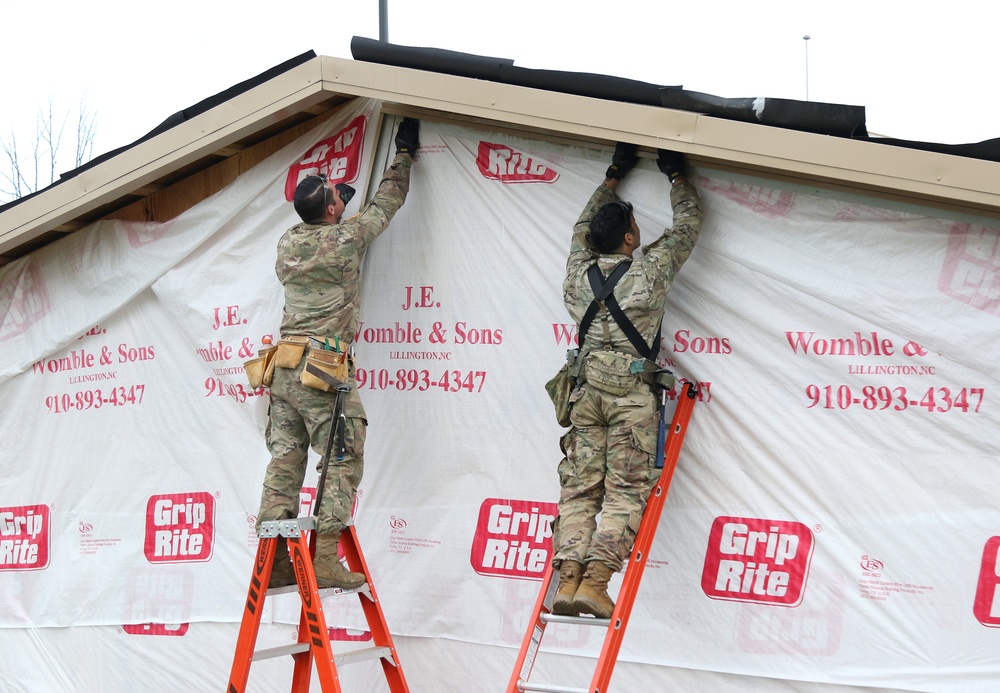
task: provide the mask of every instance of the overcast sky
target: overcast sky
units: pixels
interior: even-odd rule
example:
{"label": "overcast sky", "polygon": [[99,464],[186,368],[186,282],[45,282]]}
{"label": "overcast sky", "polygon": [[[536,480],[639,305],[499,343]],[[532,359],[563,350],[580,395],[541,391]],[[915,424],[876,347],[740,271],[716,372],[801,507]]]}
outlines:
{"label": "overcast sky", "polygon": [[[865,106],[869,133],[940,143],[965,143],[1000,137],[1000,91],[996,87],[996,37],[1000,5],[986,0],[958,0],[932,5],[901,1],[719,0],[618,0],[608,4],[580,0],[389,0],[389,41],[395,44],[441,48],[510,59],[522,67],[600,73],[689,89],[727,98],[764,97],[806,100],[816,101]],[[164,3],[111,0],[28,2],[24,0],[0,0],[2,77],[0,103],[0,139],[32,137],[37,110],[54,98],[57,113],[75,112],[82,98],[97,115],[96,155],[136,140],[171,114],[306,51],[350,60],[351,36],[378,38],[378,0],[295,3],[218,0],[174,0]],[[74,122],[68,125],[64,152],[75,146]]]}

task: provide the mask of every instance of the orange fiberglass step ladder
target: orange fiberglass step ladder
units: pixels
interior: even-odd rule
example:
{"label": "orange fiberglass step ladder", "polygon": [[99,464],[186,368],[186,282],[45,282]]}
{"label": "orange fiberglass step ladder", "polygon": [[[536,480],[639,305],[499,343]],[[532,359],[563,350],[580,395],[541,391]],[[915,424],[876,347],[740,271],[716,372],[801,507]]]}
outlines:
{"label": "orange fiberglass step ladder", "polygon": [[[391,693],[408,693],[408,688],[353,525],[348,526],[341,532],[340,545],[351,571],[364,573],[367,582],[359,588],[348,590],[337,588],[318,589],[313,564],[314,547],[310,547],[308,533],[315,529],[315,517],[303,517],[294,519],[262,523],[259,543],[236,647],[227,693],[245,693],[251,662],[290,654],[294,660],[291,693],[306,693],[309,689],[312,665],[314,660],[323,693],[342,693],[336,667],[379,657]],[[332,649],[321,601],[324,596],[357,593],[372,635],[374,647],[337,654]],[[266,595],[290,592],[297,589],[302,605],[297,644],[254,651]],[[297,586],[267,589],[279,536],[285,537],[297,580]]]}
{"label": "orange fiberglass step ladder", "polygon": [[[650,549],[696,399],[698,392],[691,383],[686,383],[678,398],[672,421],[668,430],[661,417],[662,472],[656,485],[650,494],[626,568],[616,604],[611,619],[601,619],[588,616],[563,616],[551,614],[551,610],[558,584],[551,563],[547,569],[506,693],[533,691],[544,693],[607,693],[611,676],[614,668]],[[528,680],[540,647],[546,624],[554,622],[606,628],[606,634],[593,678],[588,688],[571,687],[560,685],[533,683]]]}

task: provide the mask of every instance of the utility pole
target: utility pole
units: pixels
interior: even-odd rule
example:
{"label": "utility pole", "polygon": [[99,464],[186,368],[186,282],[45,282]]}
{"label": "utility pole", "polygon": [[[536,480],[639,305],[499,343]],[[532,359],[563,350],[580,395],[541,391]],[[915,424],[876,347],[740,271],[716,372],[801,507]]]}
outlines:
{"label": "utility pole", "polygon": [[379,40],[382,42],[388,42],[388,0],[379,0]]}
{"label": "utility pole", "polygon": [[805,46],[805,100],[809,102],[809,76],[808,53],[808,41],[812,38],[808,35],[804,35],[803,38]]}

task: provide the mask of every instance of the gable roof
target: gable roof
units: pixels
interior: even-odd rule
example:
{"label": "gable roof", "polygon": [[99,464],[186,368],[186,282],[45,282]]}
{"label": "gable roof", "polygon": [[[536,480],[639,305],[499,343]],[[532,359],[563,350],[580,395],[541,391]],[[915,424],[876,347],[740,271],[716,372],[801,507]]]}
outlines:
{"label": "gable roof", "polygon": [[[101,218],[115,217],[183,181],[201,175],[214,180],[205,186],[205,198],[254,162],[246,153],[288,133],[289,138],[354,96],[382,99],[385,112],[471,124],[561,141],[612,144],[626,140],[650,149],[669,148],[684,152],[694,165],[985,216],[1000,218],[1000,165],[997,161],[998,140],[963,146],[876,140],[865,133],[863,108],[779,100],[780,109],[763,108],[770,118],[777,112],[783,122],[765,122],[755,115],[754,100],[730,100],[613,77],[515,68],[512,61],[430,49],[413,49],[356,38],[351,46],[357,60],[326,57],[307,52],[175,114],[135,143],[106,154],[66,174],[52,186],[0,208],[0,263],[9,262]],[[148,203],[137,218],[166,220],[165,211]],[[206,175],[224,165],[225,175]]]}

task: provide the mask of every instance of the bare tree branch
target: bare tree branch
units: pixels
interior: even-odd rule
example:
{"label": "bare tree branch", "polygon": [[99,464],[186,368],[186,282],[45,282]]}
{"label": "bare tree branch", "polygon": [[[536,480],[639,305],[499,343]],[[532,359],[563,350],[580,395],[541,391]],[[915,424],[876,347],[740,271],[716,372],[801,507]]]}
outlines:
{"label": "bare tree branch", "polygon": [[47,112],[40,109],[38,116],[39,138],[47,147],[47,158],[48,178],[50,183],[56,179],[56,162],[68,114],[62,118],[62,122],[56,126],[54,112],[54,96],[49,95]]}
{"label": "bare tree branch", "polygon": [[[66,124],[71,114],[69,110],[57,122],[55,98],[50,95],[47,106],[38,108],[34,137],[25,144],[11,130],[10,139],[0,139],[3,155],[0,159],[0,202],[18,199],[53,183],[62,167],[60,151]],[[77,168],[92,158],[96,129],[97,114],[87,105],[85,94],[81,99],[77,116],[75,149],[72,168]]]}
{"label": "bare tree branch", "polygon": [[0,190],[0,194],[11,199],[17,199],[23,196],[28,186],[21,171],[20,158],[18,154],[16,138],[12,130],[10,141],[2,140],[2,146],[8,164],[2,174],[6,186]]}
{"label": "bare tree branch", "polygon": [[75,168],[90,160],[92,156],[94,139],[96,135],[96,121],[97,115],[95,111],[91,110],[86,101],[86,93],[81,98],[78,115],[76,152],[75,159]]}

